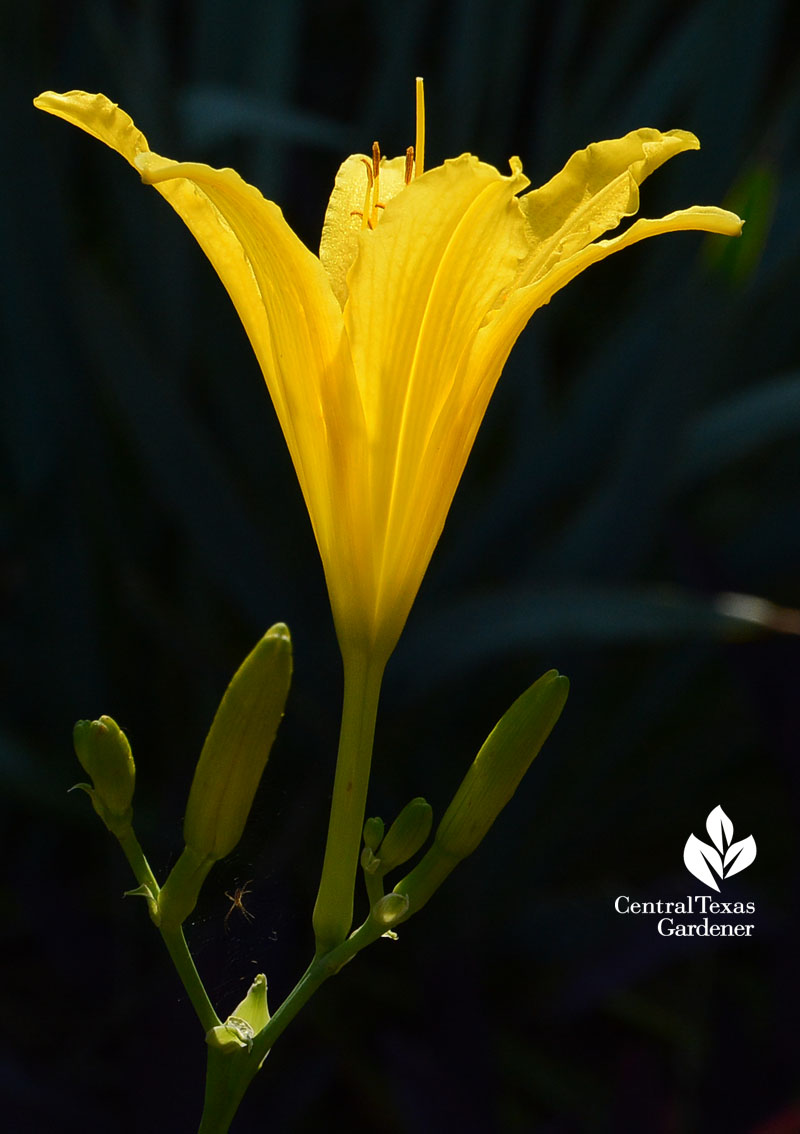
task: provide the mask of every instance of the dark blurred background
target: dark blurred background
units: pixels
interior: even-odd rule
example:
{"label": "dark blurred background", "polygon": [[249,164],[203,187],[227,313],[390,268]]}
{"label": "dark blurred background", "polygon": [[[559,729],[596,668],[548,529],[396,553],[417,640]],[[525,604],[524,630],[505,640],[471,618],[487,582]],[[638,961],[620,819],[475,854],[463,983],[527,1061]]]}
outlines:
{"label": "dark blurred background", "polygon": [[[395,943],[379,942],[321,990],[279,1043],[242,1107],[235,1131],[525,1132],[790,1134],[800,1130],[797,1064],[798,810],[800,539],[800,162],[800,44],[792,0],[717,0],[364,2],[43,0],[2,4],[2,412],[0,837],[2,841],[0,1108],[12,1131],[194,1131],[199,1114],[204,1054],[201,1032],[141,904],[121,895],[132,883],[124,860],[83,797],[66,791],[82,775],[70,749],[73,720],[110,712],[128,731],[138,763],[137,831],[160,876],[180,853],[182,813],[196,755],[228,677],[268,624],[285,619],[294,634],[296,675],[287,713],[243,843],[208,879],[189,937],[217,1008],[230,1012],[257,970],[266,970],[276,1005],[307,964],[338,727],[340,666],[317,554],[291,466],[250,347],[219,281],[173,212],[110,150],[30,106],[43,88],[102,90],[129,111],[159,153],[234,167],[282,206],[289,221],[314,250],[338,161],[378,139],[390,155],[414,140],[413,76],[426,76],[429,166],[468,149],[500,167],[519,153],[535,186],[550,178],[577,147],[645,125],[696,131],[703,151],[677,158],[643,186],[643,216],[694,204],[727,204],[748,219],[740,242],[683,233],[643,244],[590,270],[534,317],[507,366],[386,684],[368,812],[391,819],[410,796],[424,793],[440,816],[477,747],[513,698],[551,665],[572,677],[572,696],[556,732],[485,843]],[[661,938],[653,920],[614,914],[616,895],[649,901],[707,892],[682,866],[683,843],[717,803],[759,847],[754,865],[724,885],[724,897],[757,903],[751,940]],[[733,619],[719,597],[731,592],[767,599],[758,624]],[[250,878],[252,925],[235,913],[225,932],[226,892]]]}

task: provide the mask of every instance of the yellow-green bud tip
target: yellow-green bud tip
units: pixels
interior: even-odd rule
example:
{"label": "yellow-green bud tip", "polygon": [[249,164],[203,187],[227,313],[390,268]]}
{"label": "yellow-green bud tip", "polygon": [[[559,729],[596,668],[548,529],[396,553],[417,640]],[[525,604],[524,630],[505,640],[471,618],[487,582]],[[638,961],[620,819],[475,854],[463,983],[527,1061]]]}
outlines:
{"label": "yellow-green bud tip", "polygon": [[509,800],[561,714],[569,689],[568,679],[552,669],[545,674],[517,699],[491,732],[467,773],[437,829],[435,843],[456,860],[465,858],[474,851]]}
{"label": "yellow-green bud tip", "polygon": [[405,806],[390,827],[377,852],[380,863],[380,874],[385,874],[406,862],[416,854],[428,837],[432,826],[433,812],[431,807],[423,797],[416,797]]}
{"label": "yellow-green bud tip", "polygon": [[239,841],[282,716],[292,674],[292,652],[289,632],[285,624],[279,623],[269,629],[235,673],[221,701],[207,737],[195,771],[184,820],[184,840],[199,858],[216,860],[229,854]]}
{"label": "yellow-green bud tip", "polygon": [[390,893],[378,900],[373,907],[371,912],[374,920],[382,927],[387,929],[399,923],[407,914],[409,907],[409,899],[405,894],[395,893]]}
{"label": "yellow-green bud tip", "polygon": [[372,851],[376,851],[382,840],[384,835],[384,821],[379,817],[371,817],[366,820],[363,833],[364,845]]}
{"label": "yellow-green bud tip", "polygon": [[106,823],[128,817],[135,788],[135,767],[129,743],[124,733],[112,718],[105,715],[94,721],[83,720],[76,723],[73,732],[73,741],[77,758],[92,780],[94,792],[92,798],[95,808]]}

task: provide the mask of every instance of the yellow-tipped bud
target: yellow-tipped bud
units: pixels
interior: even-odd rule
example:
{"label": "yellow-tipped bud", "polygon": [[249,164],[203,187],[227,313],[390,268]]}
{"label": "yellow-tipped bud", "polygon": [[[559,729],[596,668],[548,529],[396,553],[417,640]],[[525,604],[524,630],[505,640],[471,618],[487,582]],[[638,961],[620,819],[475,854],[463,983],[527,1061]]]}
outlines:
{"label": "yellow-tipped bud", "polygon": [[420,862],[393,890],[407,897],[411,914],[421,908],[457,864],[475,850],[513,794],[531,763],[540,750],[561,713],[568,694],[569,681],[552,669],[544,675],[516,700],[490,734],[467,773],[437,829],[433,845]]}
{"label": "yellow-tipped bud", "polygon": [[223,858],[233,850],[241,836],[282,716],[292,674],[291,640],[286,626],[278,623],[269,630],[244,661],[234,676],[220,703],[197,765],[189,796],[184,823],[184,841],[199,860]]}
{"label": "yellow-tipped bud", "polygon": [[433,812],[431,807],[423,797],[416,797],[405,806],[393,823],[379,847],[377,854],[380,863],[379,872],[384,875],[406,862],[416,854],[428,837],[432,824]]}
{"label": "yellow-tipped bud", "polygon": [[92,780],[92,785],[78,785],[89,793],[94,808],[109,829],[117,835],[130,826],[132,815],[132,801],[135,784],[135,766],[127,737],[112,718],[105,715],[94,721],[82,720],[76,723],[73,733],[74,748],[79,761]]}

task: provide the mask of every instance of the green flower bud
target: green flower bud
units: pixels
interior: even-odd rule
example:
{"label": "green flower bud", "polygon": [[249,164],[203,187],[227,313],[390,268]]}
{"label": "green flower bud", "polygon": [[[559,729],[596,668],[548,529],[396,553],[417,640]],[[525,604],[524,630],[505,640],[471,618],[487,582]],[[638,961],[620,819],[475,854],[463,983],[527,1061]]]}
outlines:
{"label": "green flower bud", "polygon": [[132,800],[135,784],[135,766],[127,737],[112,718],[105,715],[94,721],[83,720],[76,723],[73,733],[74,748],[79,761],[92,780],[92,786],[78,785],[89,793],[95,811],[116,835],[130,826],[132,815]]}
{"label": "green flower bud", "polygon": [[191,846],[185,846],[181,856],[172,868],[157,898],[158,924],[164,931],[174,931],[178,929],[195,908],[201,888],[215,860],[212,856],[201,857]]}
{"label": "green flower bud", "polygon": [[362,850],[360,858],[360,864],[367,875],[375,875],[379,870],[381,864],[381,860],[375,854],[369,846],[365,846]]}
{"label": "green flower bud", "polygon": [[238,669],[220,703],[197,765],[189,796],[184,822],[184,839],[198,860],[223,858],[233,850],[241,836],[282,715],[291,680],[292,666],[291,640],[286,625],[277,624],[268,631]]}
{"label": "green flower bud", "polygon": [[475,850],[513,794],[561,714],[569,689],[568,679],[551,670],[519,697],[492,731],[471,766],[437,829],[436,840],[443,849],[458,859],[463,859]]}
{"label": "green flower bud", "polygon": [[417,866],[394,888],[395,892],[409,897],[412,913],[421,908],[457,864],[475,850],[509,800],[561,714],[569,689],[569,680],[551,669],[516,700],[490,734],[467,773],[439,825],[432,846]]}
{"label": "green flower bud", "polygon": [[371,913],[374,920],[381,926],[388,929],[397,924],[406,916],[409,908],[409,899],[405,894],[391,893],[378,900],[372,908]]}
{"label": "green flower bud", "polygon": [[391,826],[377,851],[380,862],[379,872],[384,875],[407,861],[416,854],[428,837],[432,824],[433,812],[431,807],[423,797],[416,797],[405,806]]}
{"label": "green flower bud", "polygon": [[376,851],[384,836],[384,823],[382,819],[378,817],[367,818],[364,826],[363,839],[365,846],[371,850]]}

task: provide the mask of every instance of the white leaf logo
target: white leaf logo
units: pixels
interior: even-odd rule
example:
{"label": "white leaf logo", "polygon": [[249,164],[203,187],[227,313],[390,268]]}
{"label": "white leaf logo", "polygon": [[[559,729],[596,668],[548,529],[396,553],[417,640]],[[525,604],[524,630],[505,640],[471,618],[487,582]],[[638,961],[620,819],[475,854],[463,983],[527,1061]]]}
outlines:
{"label": "white leaf logo", "polygon": [[743,870],[753,862],[756,856],[756,846],[754,838],[751,834],[745,839],[730,845],[726,853],[724,862],[726,878]]}
{"label": "white leaf logo", "polygon": [[707,818],[706,825],[707,831],[718,851],[722,854],[726,843],[730,843],[733,833],[733,824],[719,805],[710,812]]}
{"label": "white leaf logo", "polygon": [[756,856],[756,844],[753,835],[733,843],[733,823],[718,804],[709,814],[706,821],[706,830],[714,845],[709,845],[691,834],[684,847],[684,862],[688,870],[702,882],[718,892],[720,888],[717,879],[723,880],[743,870],[753,862]]}

